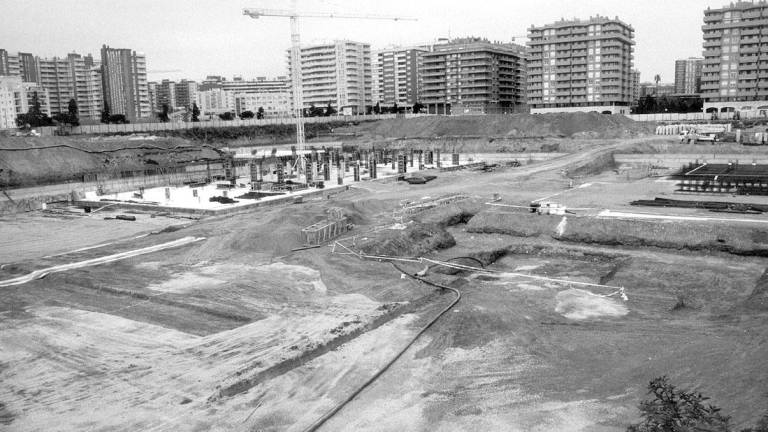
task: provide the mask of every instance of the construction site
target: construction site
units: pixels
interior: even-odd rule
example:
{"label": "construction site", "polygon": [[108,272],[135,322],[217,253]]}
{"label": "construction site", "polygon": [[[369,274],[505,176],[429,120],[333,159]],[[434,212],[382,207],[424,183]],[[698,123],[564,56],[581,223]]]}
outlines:
{"label": "construction site", "polygon": [[647,383],[658,375],[705,394],[732,417],[733,426],[753,425],[767,405],[768,311],[768,198],[764,193],[768,148],[728,142],[688,144],[673,136],[655,135],[656,124],[635,122],[624,117],[592,113],[495,116],[428,116],[336,125],[333,136],[308,140],[301,148],[290,134],[260,147],[253,139],[207,140],[167,136],[95,136],[2,138],[0,164],[0,288],[0,424],[4,430],[33,431],[65,430],[422,431],[430,430],[620,431],[636,420]]}

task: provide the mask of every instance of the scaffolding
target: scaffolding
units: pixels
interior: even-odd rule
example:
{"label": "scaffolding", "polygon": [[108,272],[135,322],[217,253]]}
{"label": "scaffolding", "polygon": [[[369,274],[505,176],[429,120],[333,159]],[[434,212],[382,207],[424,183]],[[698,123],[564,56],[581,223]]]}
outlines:
{"label": "scaffolding", "polygon": [[310,246],[321,245],[338,237],[349,230],[349,223],[341,208],[334,207],[328,210],[328,218],[324,220],[308,226],[302,229],[300,235],[300,241],[306,246]]}

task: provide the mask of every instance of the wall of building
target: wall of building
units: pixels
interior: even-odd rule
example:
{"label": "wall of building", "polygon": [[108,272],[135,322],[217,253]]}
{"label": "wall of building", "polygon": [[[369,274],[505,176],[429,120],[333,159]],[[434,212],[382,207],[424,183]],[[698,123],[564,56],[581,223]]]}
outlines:
{"label": "wall of building", "polygon": [[528,32],[529,41],[528,86],[528,101],[532,109],[596,105],[630,105],[632,101],[634,29],[620,20],[597,16],[586,20],[564,20],[538,27],[532,26]]}
{"label": "wall of building", "polygon": [[492,42],[479,38],[464,38],[433,46],[433,52],[424,53],[421,83],[421,93],[419,100],[429,112],[441,114],[445,113],[462,114],[503,113],[517,112],[525,109],[526,96],[525,91],[526,67],[524,47],[514,44]]}

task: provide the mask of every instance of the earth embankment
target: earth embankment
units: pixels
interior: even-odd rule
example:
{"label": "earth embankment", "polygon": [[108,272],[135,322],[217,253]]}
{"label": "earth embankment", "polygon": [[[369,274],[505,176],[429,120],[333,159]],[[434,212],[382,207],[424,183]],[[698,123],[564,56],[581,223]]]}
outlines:
{"label": "earth embankment", "polygon": [[463,136],[467,137],[477,136],[490,137],[539,138],[549,137],[564,138],[615,138],[640,136],[653,133],[649,125],[634,121],[624,116],[592,113],[558,113],[554,114],[527,114],[468,116],[431,116],[406,119],[402,118],[365,123],[340,130],[376,137],[403,138]]}
{"label": "earth embankment", "polygon": [[768,256],[768,230],[751,225],[687,221],[659,221],[631,220],[570,216],[549,216],[524,213],[507,213],[486,211],[473,216],[467,224],[467,231],[477,233],[495,233],[521,237],[547,236],[560,241],[579,243],[637,247],[657,247],[670,249],[722,251],[739,255]]}

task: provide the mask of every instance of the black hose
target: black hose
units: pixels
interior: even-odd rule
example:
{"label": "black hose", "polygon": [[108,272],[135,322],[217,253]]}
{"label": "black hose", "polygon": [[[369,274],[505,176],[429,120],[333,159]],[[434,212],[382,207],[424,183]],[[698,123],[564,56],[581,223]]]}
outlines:
{"label": "black hose", "polygon": [[317,420],[308,427],[304,429],[304,432],[314,432],[336,414],[389,369],[415,342],[418,338],[438,320],[442,316],[457,304],[461,298],[461,294],[457,289],[433,282],[407,272],[392,262],[391,264],[399,271],[409,277],[432,286],[447,290],[453,291],[457,296],[454,300],[423,327],[419,331],[404,348],[403,348],[386,364],[354,392]]}

